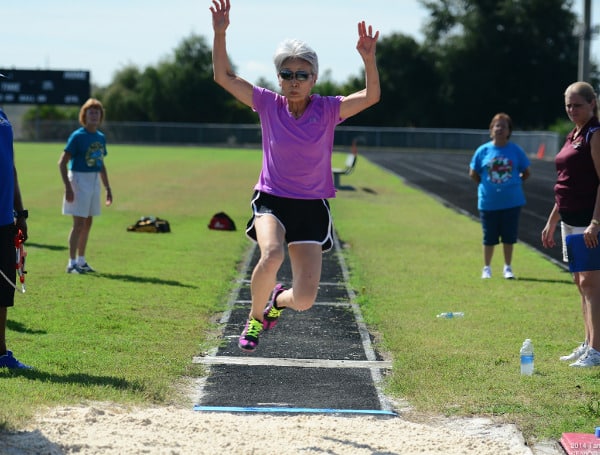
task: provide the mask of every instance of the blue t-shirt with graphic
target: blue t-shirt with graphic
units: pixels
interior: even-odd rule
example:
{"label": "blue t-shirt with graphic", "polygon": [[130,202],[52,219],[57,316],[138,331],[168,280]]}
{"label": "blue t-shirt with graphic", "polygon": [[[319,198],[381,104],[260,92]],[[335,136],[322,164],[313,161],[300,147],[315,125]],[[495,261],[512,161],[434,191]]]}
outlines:
{"label": "blue t-shirt with graphic", "polygon": [[107,155],[105,135],[100,131],[92,132],[88,132],[85,128],[81,127],[73,132],[68,139],[67,143],[64,150],[71,155],[68,165],[68,169],[77,172],[100,172],[103,167],[103,158]]}
{"label": "blue t-shirt with graphic", "polygon": [[0,108],[0,225],[4,226],[14,222],[13,209],[14,211],[14,161],[13,138],[13,132],[12,127],[5,113]]}
{"label": "blue t-shirt with graphic", "polygon": [[478,186],[478,210],[499,210],[522,206],[526,203],[525,197],[522,187],[521,173],[530,167],[530,161],[521,147],[509,141],[505,146],[499,147],[494,145],[493,140],[480,146],[473,155],[470,165],[472,169],[480,175],[481,180]]}

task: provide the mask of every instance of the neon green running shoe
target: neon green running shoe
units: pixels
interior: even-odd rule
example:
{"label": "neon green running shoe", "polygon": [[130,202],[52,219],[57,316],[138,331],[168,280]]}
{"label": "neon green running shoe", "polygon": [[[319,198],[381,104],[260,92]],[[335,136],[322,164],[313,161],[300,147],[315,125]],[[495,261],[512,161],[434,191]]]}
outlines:
{"label": "neon green running shoe", "polygon": [[238,342],[238,346],[242,351],[247,352],[254,352],[258,346],[259,340],[259,336],[263,329],[263,323],[254,318],[247,319],[247,321],[244,329],[240,337]]}
{"label": "neon green running shoe", "polygon": [[276,308],[276,299],[278,295],[282,293],[285,289],[282,284],[277,284],[273,290],[271,298],[267,306],[264,311],[263,316],[263,329],[266,331],[274,328],[277,324],[279,318],[284,308]]}

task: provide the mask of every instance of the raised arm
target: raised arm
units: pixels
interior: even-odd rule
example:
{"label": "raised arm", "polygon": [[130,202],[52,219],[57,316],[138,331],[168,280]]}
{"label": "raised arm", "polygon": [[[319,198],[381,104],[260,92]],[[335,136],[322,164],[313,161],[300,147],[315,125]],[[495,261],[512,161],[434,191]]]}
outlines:
{"label": "raised arm", "polygon": [[212,57],[213,61],[214,81],[240,101],[248,106],[252,107],[253,85],[236,75],[232,68],[227,54],[226,43],[226,31],[230,23],[229,19],[230,5],[230,0],[212,0],[213,5],[210,9],[212,13],[212,19],[214,34]]}
{"label": "raised arm", "polygon": [[356,47],[364,63],[365,75],[365,89],[359,91],[346,96],[341,103],[340,114],[341,118],[348,118],[377,103],[380,99],[381,93],[378,70],[376,62],[376,45],[379,35],[378,30],[373,37],[372,25],[367,27],[364,21],[358,23],[358,32],[359,38]]}

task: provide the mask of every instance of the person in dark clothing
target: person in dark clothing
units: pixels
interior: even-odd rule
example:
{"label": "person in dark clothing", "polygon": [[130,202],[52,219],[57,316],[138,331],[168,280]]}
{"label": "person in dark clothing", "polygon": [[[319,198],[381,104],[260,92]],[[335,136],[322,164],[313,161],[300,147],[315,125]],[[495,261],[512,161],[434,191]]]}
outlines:
{"label": "person in dark clothing", "polygon": [[27,240],[27,225],[26,220],[28,212],[24,209],[14,161],[13,136],[12,127],[4,111],[0,108],[0,270],[3,274],[0,278],[0,367],[15,369],[27,369],[32,368],[17,360],[11,351],[7,349],[6,336],[6,329],[8,308],[14,306],[14,300],[16,272],[15,263],[16,263],[15,236],[19,228],[23,234],[23,239]]}
{"label": "person in dark clothing", "polygon": [[[564,96],[567,115],[575,125],[574,129],[569,133],[562,148],[555,158],[557,178],[554,188],[555,202],[542,233],[542,245],[547,248],[555,246],[554,233],[560,220],[564,262],[569,261],[566,246],[566,236],[570,234],[583,234],[586,248],[598,248],[598,234],[600,230],[600,200],[597,196],[600,189],[600,125],[598,117],[597,96],[591,85],[585,82],[575,82],[567,87]],[[569,366],[578,367],[589,367],[600,366],[600,270],[576,272],[572,276],[580,293],[585,331],[585,340],[574,349],[572,353],[561,357],[562,361],[575,361]]]}

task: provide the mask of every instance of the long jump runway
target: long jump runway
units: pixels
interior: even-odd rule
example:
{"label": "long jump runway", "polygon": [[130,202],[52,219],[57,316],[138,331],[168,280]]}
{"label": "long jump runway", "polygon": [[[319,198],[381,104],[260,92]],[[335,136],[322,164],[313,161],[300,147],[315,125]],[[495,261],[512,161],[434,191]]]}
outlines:
{"label": "long jump runway", "polygon": [[[258,248],[254,246],[250,249],[237,286],[230,299],[229,308],[220,320],[223,325],[223,341],[221,346],[206,356],[194,358],[194,362],[209,365],[209,374],[200,387],[198,402],[194,409],[198,411],[237,412],[363,414],[392,416],[396,414],[381,392],[384,372],[392,366],[390,361],[385,361],[372,345],[372,338],[363,321],[359,306],[354,302],[355,295],[348,285],[348,274],[340,248],[340,241],[336,238],[333,250],[324,254],[321,280],[316,304],[306,312],[284,311],[276,328],[262,333],[257,351],[249,355],[239,350],[237,342],[250,309],[250,276],[259,256]],[[287,287],[291,285],[291,270],[287,256],[277,279]]]}

